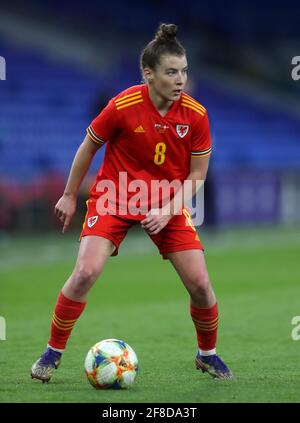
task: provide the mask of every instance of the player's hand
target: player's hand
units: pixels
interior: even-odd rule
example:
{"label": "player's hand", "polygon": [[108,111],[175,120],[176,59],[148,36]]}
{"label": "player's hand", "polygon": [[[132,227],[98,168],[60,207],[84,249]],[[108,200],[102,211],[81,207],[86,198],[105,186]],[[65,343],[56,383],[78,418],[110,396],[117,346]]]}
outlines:
{"label": "player's hand", "polygon": [[77,200],[76,196],[73,196],[64,194],[59,200],[55,206],[54,211],[55,214],[58,218],[63,224],[63,227],[62,232],[65,233],[68,229],[76,210]]}
{"label": "player's hand", "polygon": [[141,223],[142,228],[146,230],[149,235],[155,235],[159,233],[168,223],[172,216],[164,211],[164,209],[151,209],[146,215],[145,219],[142,220]]}

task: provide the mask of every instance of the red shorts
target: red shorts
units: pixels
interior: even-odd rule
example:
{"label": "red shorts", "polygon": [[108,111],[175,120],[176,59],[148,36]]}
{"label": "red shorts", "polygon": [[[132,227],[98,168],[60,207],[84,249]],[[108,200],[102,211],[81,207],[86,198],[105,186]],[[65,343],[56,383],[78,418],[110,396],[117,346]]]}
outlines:
{"label": "red shorts", "polygon": [[[165,227],[156,235],[149,235],[165,260],[165,254],[168,253],[192,249],[199,249],[204,250],[190,216],[188,211],[184,209],[183,214],[173,216]],[[139,216],[131,219],[126,216],[117,216],[107,214],[103,216],[98,215],[96,209],[96,202],[92,200],[88,200],[87,205],[87,211],[80,238],[91,235],[101,236],[112,241],[117,248],[112,255],[114,256],[118,254],[118,249],[130,228],[144,219],[145,216]]]}

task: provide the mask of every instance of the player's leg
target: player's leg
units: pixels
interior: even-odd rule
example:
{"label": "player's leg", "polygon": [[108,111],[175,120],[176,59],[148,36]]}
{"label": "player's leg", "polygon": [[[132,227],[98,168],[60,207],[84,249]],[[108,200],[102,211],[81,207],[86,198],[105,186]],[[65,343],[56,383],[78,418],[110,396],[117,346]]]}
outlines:
{"label": "player's leg", "polygon": [[189,213],[185,208],[184,213],[174,216],[162,231],[156,235],[150,236],[165,259],[169,259],[178,273],[190,295],[191,300],[190,305],[190,313],[196,329],[199,351],[196,358],[196,366],[204,371],[208,371],[212,376],[220,378],[231,378],[232,374],[228,368],[216,354],[216,345],[218,322],[218,307],[215,295],[210,282],[204,257],[203,248]]}
{"label": "player's leg", "polygon": [[59,366],[62,353],[71,334],[73,327],[85,308],[87,295],[90,289],[100,274],[108,258],[114,251],[116,247],[111,240],[98,236],[86,236],[82,238],[76,264],[73,272],[66,282],[57,299],[51,323],[51,334],[46,351],[41,357],[32,367],[31,372],[32,378],[36,378],[44,381],[49,381],[55,368]]}
{"label": "player's leg", "polygon": [[55,368],[60,364],[61,355],[64,350],[73,328],[77,320],[82,313],[86,304],[86,298],[91,287],[94,283],[101,272],[109,256],[117,254],[118,248],[132,224],[132,222],[125,220],[109,214],[103,215],[99,218],[97,211],[97,201],[89,199],[87,203],[88,209],[82,231],[81,236],[81,241],[77,261],[74,270],[59,294],[54,310],[53,317],[51,323],[51,335],[45,352],[36,363],[32,366],[31,373],[32,377],[45,381],[49,381]]}
{"label": "player's leg", "polygon": [[190,295],[190,313],[196,329],[199,350],[196,357],[196,367],[211,374],[214,377],[228,379],[232,378],[232,374],[226,365],[216,354],[216,347],[218,323],[218,307],[215,295],[209,279],[203,251],[200,249],[191,249],[164,254],[164,257],[169,259],[180,277]]}
{"label": "player's leg", "polygon": [[55,307],[51,324],[51,336],[48,344],[51,348],[61,352],[65,349],[66,343],[77,320],[82,313],[85,307],[88,293],[102,271],[107,260],[116,248],[112,241],[103,237],[94,235],[92,236],[86,236],[82,238],[75,267],[71,275],[64,285],[58,297]]}
{"label": "player's leg", "polygon": [[216,298],[209,277],[206,265],[203,251],[200,249],[192,249],[190,250],[186,250],[169,253],[165,253],[164,257],[169,259],[180,277],[190,295],[192,305],[199,308],[210,308],[216,304]]}
{"label": "player's leg", "polygon": [[101,236],[93,235],[82,237],[76,264],[73,272],[64,285],[61,292],[68,298],[74,301],[85,302],[90,289],[102,271],[107,260],[113,253],[116,248],[112,241]]}
{"label": "player's leg", "polygon": [[203,251],[199,250],[186,250],[165,254],[165,257],[169,259],[185,286],[190,296],[190,313],[196,328],[198,344],[200,352],[204,354],[210,354],[215,353],[217,335],[218,319],[218,311],[216,298],[211,285],[206,266]]}

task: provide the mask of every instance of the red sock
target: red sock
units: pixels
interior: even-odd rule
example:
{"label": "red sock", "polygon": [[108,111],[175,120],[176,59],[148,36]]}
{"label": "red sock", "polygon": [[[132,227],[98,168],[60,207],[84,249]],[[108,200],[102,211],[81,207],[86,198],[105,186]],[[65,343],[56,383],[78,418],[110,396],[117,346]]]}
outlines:
{"label": "red sock", "polygon": [[56,349],[64,350],[67,342],[71,334],[71,332],[77,320],[83,311],[86,304],[85,302],[80,302],[71,300],[64,296],[64,294],[60,291],[55,307],[51,324],[51,336],[48,345]]}
{"label": "red sock", "polygon": [[215,349],[216,345],[217,334],[218,322],[218,307],[217,303],[210,308],[198,308],[191,304],[190,307],[190,313],[196,329],[197,335],[198,346],[201,351],[207,351]]}

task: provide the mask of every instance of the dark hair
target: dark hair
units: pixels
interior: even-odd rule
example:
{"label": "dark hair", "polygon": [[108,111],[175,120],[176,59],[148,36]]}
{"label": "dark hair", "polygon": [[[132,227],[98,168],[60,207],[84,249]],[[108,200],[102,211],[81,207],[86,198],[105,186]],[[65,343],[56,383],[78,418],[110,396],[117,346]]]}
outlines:
{"label": "dark hair", "polygon": [[177,30],[177,26],[174,24],[160,24],[158,29],[153,40],[148,43],[141,53],[140,60],[140,67],[142,72],[144,68],[148,67],[151,69],[155,69],[156,65],[160,63],[160,57],[165,54],[180,56],[184,56],[186,53],[184,48],[181,44],[176,38]]}

